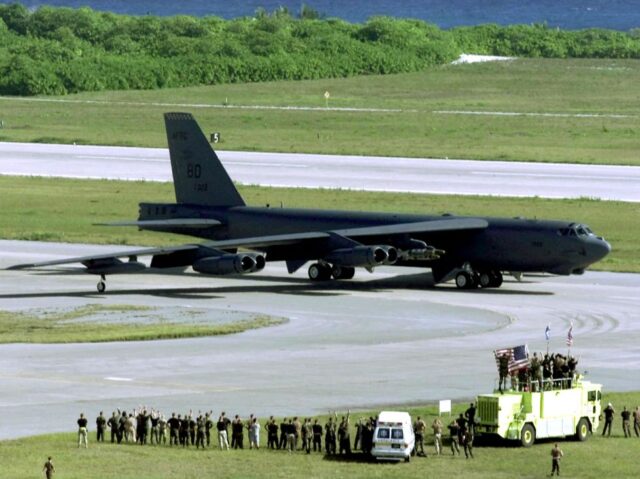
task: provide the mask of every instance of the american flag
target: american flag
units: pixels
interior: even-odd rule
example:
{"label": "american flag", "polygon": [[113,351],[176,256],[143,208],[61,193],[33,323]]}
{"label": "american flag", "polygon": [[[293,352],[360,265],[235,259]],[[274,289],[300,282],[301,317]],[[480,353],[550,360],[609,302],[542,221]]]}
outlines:
{"label": "american flag", "polygon": [[573,325],[571,324],[567,334],[566,345],[570,347],[573,343],[573,338],[572,331]]}
{"label": "american flag", "polygon": [[529,364],[528,353],[528,349],[527,345],[522,345],[510,348],[499,349],[494,351],[497,366],[499,367],[499,358],[506,353],[509,357],[508,370],[510,374],[519,370],[527,368]]}

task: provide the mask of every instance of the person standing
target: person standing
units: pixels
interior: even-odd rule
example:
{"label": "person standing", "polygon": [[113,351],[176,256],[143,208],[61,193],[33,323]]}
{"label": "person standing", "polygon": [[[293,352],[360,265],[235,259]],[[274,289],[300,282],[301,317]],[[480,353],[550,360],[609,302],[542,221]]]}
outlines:
{"label": "person standing", "polygon": [[608,403],[607,407],[603,411],[605,418],[605,424],[603,429],[602,436],[605,436],[606,433],[609,438],[611,432],[612,424],[615,411],[611,403]]}
{"label": "person standing", "polygon": [[554,447],[551,451],[552,461],[552,467],[551,476],[553,476],[554,472],[559,476],[560,474],[560,460],[563,456],[563,451],[559,448],[557,442]]}
{"label": "person standing", "polygon": [[440,455],[442,451],[442,434],[443,426],[442,422],[439,417],[436,417],[432,423],[432,427],[434,435],[434,444],[436,451],[436,455]]}
{"label": "person standing", "polygon": [[310,454],[313,434],[312,429],[311,418],[306,418],[302,426],[303,448],[308,454]]}
{"label": "person standing", "polygon": [[413,455],[425,456],[424,447],[424,436],[426,429],[426,424],[419,415],[414,423],[415,441],[415,446],[412,452]]}
{"label": "person standing", "polygon": [[260,424],[255,416],[253,417],[251,423],[249,427],[249,431],[250,449],[259,449],[260,435]]}
{"label": "person standing", "polygon": [[640,406],[637,406],[633,413],[634,423],[634,431],[637,437],[640,437]]}
{"label": "person standing", "polygon": [[325,454],[330,455],[336,453],[336,436],[335,425],[332,417],[329,417],[327,424],[325,424]]}
{"label": "person standing", "polygon": [[206,412],[205,415],[205,426],[206,446],[208,447],[210,446],[210,442],[211,430],[213,427],[213,422],[211,418],[211,413],[213,412]]}
{"label": "person standing", "polygon": [[316,450],[321,453],[322,447],[321,443],[322,439],[322,432],[323,430],[322,425],[319,424],[317,419],[315,419],[312,427],[313,439],[313,451],[316,452]]}
{"label": "person standing", "polygon": [[287,442],[288,420],[286,417],[281,421],[280,426],[280,440],[278,444],[278,449],[285,449],[287,446]]}
{"label": "person standing", "polygon": [[505,388],[506,390],[506,381],[509,374],[508,367],[510,357],[508,353],[504,353],[500,355],[498,360],[499,364],[499,391],[502,393]]}
{"label": "person standing", "polygon": [[467,422],[467,429],[473,434],[475,434],[475,425],[476,407],[474,403],[471,403],[469,407],[465,412],[464,416]]}
{"label": "person standing", "polygon": [[78,449],[83,443],[86,449],[88,446],[88,432],[87,428],[88,422],[83,413],[81,413],[79,418],[77,422],[79,428],[78,431]]}
{"label": "person standing", "polygon": [[224,449],[229,450],[228,435],[228,431],[229,419],[225,416],[225,412],[222,412],[216,424],[216,428],[218,433],[218,439],[219,449]]}
{"label": "person standing", "polygon": [[630,428],[630,424],[631,412],[627,410],[626,406],[624,406],[622,411],[621,413],[622,421],[622,425],[625,438],[626,437],[632,437]]}
{"label": "person standing", "polygon": [[99,415],[96,419],[96,431],[97,435],[96,438],[96,442],[104,442],[104,432],[106,427],[107,421],[103,414],[103,411],[100,411]]}
{"label": "person standing", "polygon": [[267,431],[268,443],[268,449],[274,449],[278,448],[278,426],[273,416],[270,416],[269,420],[265,427]]}
{"label": "person standing", "polygon": [[170,446],[178,445],[178,441],[180,425],[180,419],[176,417],[176,413],[174,411],[171,417],[167,422],[169,429],[169,438]]}
{"label": "person standing", "polygon": [[46,479],[52,479],[55,472],[55,468],[52,462],[52,458],[53,457],[49,456],[43,467],[43,472],[45,472]]}
{"label": "person standing", "polygon": [[117,439],[118,434],[119,420],[117,416],[115,411],[113,411],[111,416],[107,423],[107,424],[110,429],[110,435],[111,443],[114,443]]}
{"label": "person standing", "polygon": [[201,414],[197,417],[196,424],[196,439],[195,443],[197,449],[201,447],[205,450],[205,419]]}
{"label": "person standing", "polygon": [[472,450],[473,450],[473,433],[469,430],[465,430],[462,437],[462,446],[463,444],[466,459],[474,458]]}
{"label": "person standing", "polygon": [[452,455],[456,454],[460,455],[459,442],[459,434],[460,428],[457,422],[454,419],[448,426],[450,434],[451,447]]}

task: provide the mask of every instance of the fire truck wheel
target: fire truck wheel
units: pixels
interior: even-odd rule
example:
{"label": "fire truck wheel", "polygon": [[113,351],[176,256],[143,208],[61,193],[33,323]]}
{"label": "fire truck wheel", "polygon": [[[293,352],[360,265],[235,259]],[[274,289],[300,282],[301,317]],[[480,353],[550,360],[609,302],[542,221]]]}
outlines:
{"label": "fire truck wheel", "polygon": [[521,445],[524,447],[530,447],[534,444],[535,440],[535,430],[532,425],[527,423],[523,427],[521,431]]}
{"label": "fire truck wheel", "polygon": [[589,431],[589,424],[586,418],[581,418],[579,422],[578,423],[576,430],[576,439],[579,441],[584,441],[587,439]]}

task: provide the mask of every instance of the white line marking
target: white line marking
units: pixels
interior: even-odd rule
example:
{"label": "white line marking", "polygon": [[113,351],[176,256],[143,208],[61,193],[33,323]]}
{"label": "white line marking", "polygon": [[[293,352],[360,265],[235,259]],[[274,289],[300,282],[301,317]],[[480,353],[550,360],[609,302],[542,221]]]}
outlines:
{"label": "white line marking", "polygon": [[112,381],[129,382],[134,380],[132,378],[116,377],[106,377],[103,379],[107,380]]}
{"label": "white line marking", "polygon": [[[593,180],[595,176],[583,175],[557,174],[545,173],[532,173],[526,172],[520,173],[498,172],[490,172],[472,171],[471,174],[481,176],[499,176],[522,177],[560,178],[569,179],[582,179]],[[630,177],[605,176],[607,180],[630,181],[638,182],[638,178]]]}
{"label": "white line marking", "polygon": [[308,165],[300,164],[276,163],[266,162],[262,163],[256,162],[231,161],[222,161],[226,165],[250,166],[263,167],[273,167],[296,168],[308,168]]}
{"label": "white line marking", "polygon": [[512,112],[490,111],[471,111],[449,110],[436,110],[431,112],[434,114],[471,115],[504,116],[520,116],[543,117],[580,118],[614,118],[618,119],[625,118],[638,118],[638,115],[616,114],[574,113],[551,113],[529,112]]}
{"label": "white line marking", "polygon": [[115,156],[108,155],[75,155],[74,158],[81,159],[91,159],[89,160],[98,159],[104,159],[126,161],[136,161],[159,162],[165,163],[169,161],[169,159],[146,158],[138,157]]}

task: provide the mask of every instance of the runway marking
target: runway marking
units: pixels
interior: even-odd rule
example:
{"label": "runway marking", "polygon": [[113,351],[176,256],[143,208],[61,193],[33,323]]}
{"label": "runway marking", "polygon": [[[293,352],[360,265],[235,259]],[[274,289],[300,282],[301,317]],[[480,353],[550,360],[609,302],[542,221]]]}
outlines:
{"label": "runway marking", "polygon": [[132,157],[127,157],[104,155],[75,155],[74,158],[81,159],[104,159],[124,161],[141,161],[150,162],[167,163],[169,160],[169,158],[163,159],[154,158]]}
{"label": "runway marking", "polygon": [[199,108],[226,109],[253,110],[272,110],[295,111],[320,111],[367,113],[375,112],[388,113],[411,112],[418,112],[418,110],[412,109],[384,108],[344,107],[324,107],[302,106],[247,105],[202,104],[186,103],[144,102],[107,101],[105,100],[79,100],[47,98],[32,98],[4,97],[0,96],[0,100],[17,101],[58,103],[89,104],[140,106],[176,107]]}
{"label": "runway marking", "polygon": [[116,377],[106,377],[103,379],[111,381],[124,382],[130,382],[134,380],[132,378]]}
{"label": "runway marking", "polygon": [[638,118],[638,115],[618,114],[581,113],[552,113],[530,112],[512,112],[490,111],[477,111],[455,110],[434,110],[433,114],[469,115],[505,116],[517,116],[540,117],[578,118],[611,118],[615,119],[634,118]]}

